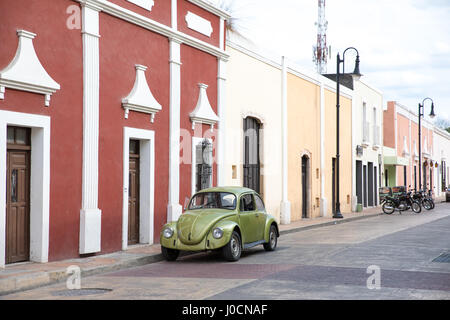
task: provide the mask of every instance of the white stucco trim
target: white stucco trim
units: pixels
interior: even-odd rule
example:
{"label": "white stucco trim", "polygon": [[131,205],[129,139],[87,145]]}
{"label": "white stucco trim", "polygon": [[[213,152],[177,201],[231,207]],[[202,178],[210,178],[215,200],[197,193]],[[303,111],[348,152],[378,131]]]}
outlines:
{"label": "white stucco trim", "polygon": [[33,40],[36,36],[36,34],[25,30],[17,30],[17,34],[19,38],[17,50],[15,56],[8,66],[0,72],[0,99],[4,99],[5,92],[5,88],[9,88],[19,90],[41,94],[45,95],[45,106],[49,107],[51,95],[60,89],[60,85],[50,77],[42,65],[38,58],[33,44]]}
{"label": "white stucco trim", "polygon": [[82,201],[80,213],[80,226],[79,249],[79,254],[87,254],[101,251],[101,211],[98,207],[98,162],[99,140],[99,88],[100,84],[99,77],[99,13],[100,9],[88,1],[82,2],[82,30],[83,52],[83,151],[82,155],[83,159],[82,168]]}
{"label": "white stucco trim", "polygon": [[210,2],[209,1],[199,0],[187,0],[190,2],[214,14],[225,19],[227,19],[231,18],[231,15],[227,12],[221,9]]}
{"label": "white stucco trim", "polygon": [[177,221],[182,212],[182,207],[179,203],[180,157],[180,119],[181,97],[181,70],[180,47],[180,42],[172,39],[170,41],[170,115],[169,119],[170,127],[169,137],[170,141],[169,152],[169,193],[167,211],[167,222]]}
{"label": "white stucco trim", "polygon": [[218,171],[217,176],[217,182],[218,186],[223,186],[225,183],[225,148],[226,142],[225,140],[227,135],[226,132],[226,79],[226,61],[218,58],[218,65],[217,88],[217,102],[218,116],[220,120],[220,123],[218,127],[217,146],[216,154]]}
{"label": "white stucco trim", "polygon": [[5,244],[6,234],[6,209],[4,204],[6,203],[6,188],[7,130],[7,125],[22,126],[31,128],[31,143],[32,147],[31,154],[30,201],[30,261],[39,262],[43,263],[48,262],[49,244],[50,173],[50,117],[30,114],[5,111],[0,111],[0,182],[0,194],[3,199],[0,208],[0,267],[4,267],[6,250]]}
{"label": "white stucco trim", "polygon": [[288,124],[287,117],[288,110],[287,101],[287,59],[283,55],[282,59],[281,88],[281,118],[282,122],[281,127],[282,132],[281,136],[282,152],[282,166],[281,170],[282,180],[282,198],[280,211],[281,215],[280,220],[282,224],[289,224],[291,221],[291,205],[288,199],[288,151],[287,122]]}
{"label": "white stucco trim", "polygon": [[171,0],[171,26],[173,30],[177,30],[178,26],[177,14],[178,10],[178,0]]}
{"label": "white stucco trim", "polygon": [[129,145],[130,139],[140,140],[140,219],[139,242],[146,244],[153,244],[154,232],[154,204],[155,182],[155,135],[154,131],[127,127],[124,127],[123,156],[123,197],[122,220],[122,250],[128,249],[128,200],[129,178]]}
{"label": "white stucco trim", "polygon": [[327,216],[327,200],[325,190],[325,90],[324,83],[320,81],[320,187],[320,216],[324,217]]}
{"label": "white stucco trim", "polygon": [[154,0],[127,0],[127,1],[132,3],[149,11],[151,11],[153,6],[154,6]]}
{"label": "white stucco trim", "polygon": [[210,54],[227,60],[230,56],[218,47],[183,33],[173,28],[173,25],[167,26],[163,24],[115,4],[107,0],[72,0],[79,2],[83,5],[95,6],[100,10],[105,13],[141,27],[148,30],[152,31],[167,37],[177,39],[185,44]]}
{"label": "white stucco trim", "polygon": [[185,17],[185,22],[186,20],[187,27],[204,35],[210,38],[213,32],[213,28],[210,21],[193,13],[189,11],[188,11]]}
{"label": "white stucco trim", "polygon": [[[196,180],[196,163],[197,159],[196,154],[196,146],[200,143],[205,139],[212,144],[213,144],[213,140],[209,138],[196,137],[192,137],[192,149],[191,153],[192,157],[191,168],[191,196],[195,194]],[[214,167],[213,165],[212,167],[211,182],[211,186],[213,185]]]}
{"label": "white stucco trim", "polygon": [[215,124],[220,120],[213,110],[210,103],[206,92],[208,85],[202,83],[198,83],[199,90],[199,94],[196,106],[194,110],[189,115],[192,122],[192,130],[195,130],[195,123],[202,124],[200,123],[206,124],[210,124],[212,132]]}
{"label": "white stucco trim", "polygon": [[225,42],[225,37],[226,23],[224,18],[222,16],[220,19],[219,30],[219,42],[220,40],[219,47],[222,50],[226,49],[224,48]]}
{"label": "white stucco trim", "polygon": [[127,97],[122,100],[122,105],[125,110],[125,117],[127,120],[128,116],[129,110],[150,114],[150,120],[153,124],[154,118],[156,113],[162,110],[162,106],[154,97],[148,84],[145,73],[148,67],[141,65],[137,64],[135,65],[136,73],[135,82],[132,90]]}

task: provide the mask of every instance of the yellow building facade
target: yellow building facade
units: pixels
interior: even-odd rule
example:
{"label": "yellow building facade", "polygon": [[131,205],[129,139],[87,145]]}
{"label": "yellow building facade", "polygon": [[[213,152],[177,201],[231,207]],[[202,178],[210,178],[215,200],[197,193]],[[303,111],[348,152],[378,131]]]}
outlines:
{"label": "yellow building facade", "polygon": [[[287,76],[288,116],[288,177],[289,201],[291,205],[291,221],[297,221],[301,219],[332,215],[335,201],[336,179],[334,182],[336,162],[336,83],[319,75],[312,75],[305,72],[300,72],[298,66],[288,68]],[[340,111],[340,196],[341,212],[351,212],[352,172],[352,99],[352,92],[341,87]]]}
{"label": "yellow building facade", "polygon": [[[249,187],[259,192],[262,196],[268,212],[275,216],[278,222],[286,224],[306,218],[313,218],[332,215],[335,201],[336,182],[332,182],[335,173],[336,141],[336,83],[318,73],[303,70],[285,58],[260,52],[249,44],[233,39],[228,39],[226,51],[230,56],[227,66],[227,100],[225,128],[224,181],[225,185],[237,185]],[[340,113],[340,194],[341,212],[351,212],[352,177],[352,90],[341,86]]]}

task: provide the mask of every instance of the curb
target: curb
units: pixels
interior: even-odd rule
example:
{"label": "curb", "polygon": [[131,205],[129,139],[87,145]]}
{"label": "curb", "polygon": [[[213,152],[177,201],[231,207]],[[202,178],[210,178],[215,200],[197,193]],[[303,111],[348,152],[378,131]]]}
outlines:
{"label": "curb", "polygon": [[[0,280],[0,296],[38,288],[63,282],[67,280],[68,276],[66,273],[66,269],[61,269],[52,271],[32,273],[14,278]],[[121,261],[111,265],[81,269],[81,276],[84,277],[101,274],[144,265],[162,261],[164,260],[162,254],[155,254],[136,258],[125,261]]]}
{"label": "curb", "polygon": [[376,213],[372,214],[369,214],[361,216],[354,217],[343,219],[342,220],[338,219],[334,221],[332,221],[316,224],[307,226],[299,227],[291,229],[280,231],[280,235],[283,235],[298,232],[304,231],[317,228],[334,225],[341,224],[353,221],[384,215],[384,213]]}
{"label": "curb", "polygon": [[[0,280],[0,296],[38,288],[63,282],[67,280],[68,276],[66,273],[66,268],[60,270],[36,272],[21,276],[2,280]],[[132,258],[125,261],[120,261],[111,265],[94,267],[81,269],[81,276],[86,277],[120,270],[133,267],[141,266],[158,262],[165,260],[164,259],[161,253],[157,254]],[[341,220],[332,221],[280,231],[280,235],[288,234],[333,225],[340,224],[357,220],[375,217],[384,214],[382,213],[377,213],[367,215],[349,218]],[[192,254],[191,252],[187,252],[183,255],[188,255]]]}

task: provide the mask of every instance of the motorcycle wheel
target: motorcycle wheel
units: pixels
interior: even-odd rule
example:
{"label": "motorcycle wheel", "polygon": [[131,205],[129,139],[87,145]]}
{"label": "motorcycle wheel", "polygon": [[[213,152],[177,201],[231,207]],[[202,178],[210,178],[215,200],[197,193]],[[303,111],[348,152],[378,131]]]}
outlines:
{"label": "motorcycle wheel", "polygon": [[432,208],[430,209],[434,209],[435,207],[435,203],[433,199],[429,199],[432,205]]}
{"label": "motorcycle wheel", "polygon": [[419,202],[415,201],[413,201],[411,207],[414,213],[420,213],[421,211],[421,206]]}
{"label": "motorcycle wheel", "polygon": [[390,215],[391,214],[395,211],[395,207],[394,203],[390,201],[387,201],[383,203],[382,208],[383,212]]}
{"label": "motorcycle wheel", "polygon": [[433,207],[432,202],[428,199],[424,199],[422,202],[423,209],[424,207],[426,210],[430,210],[434,208]]}

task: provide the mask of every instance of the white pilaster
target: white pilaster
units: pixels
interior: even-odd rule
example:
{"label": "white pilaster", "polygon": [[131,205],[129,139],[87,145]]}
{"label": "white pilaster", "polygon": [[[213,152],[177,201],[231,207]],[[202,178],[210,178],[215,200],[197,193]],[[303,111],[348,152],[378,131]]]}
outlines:
{"label": "white pilaster", "polygon": [[225,36],[225,29],[226,31],[225,21],[223,17],[220,18],[220,23],[219,42],[220,40],[219,47],[222,50],[226,49],[224,48]]}
{"label": "white pilaster", "polygon": [[289,224],[291,219],[291,207],[290,203],[288,199],[288,156],[287,133],[287,79],[287,68],[286,59],[283,55],[282,60],[282,86],[281,90],[282,96],[281,98],[282,102],[282,164],[282,194],[281,211],[281,215],[280,220],[281,224]]}
{"label": "white pilaster", "polygon": [[181,67],[181,63],[180,42],[174,39],[170,39],[170,121],[170,138],[169,161],[169,195],[167,211],[167,221],[177,221],[182,212],[182,207],[179,203],[179,197],[180,153],[180,123],[181,89],[181,75],[180,71]]}
{"label": "white pilaster", "polygon": [[98,152],[99,130],[99,18],[99,13],[100,9],[92,5],[87,1],[81,2],[82,8],[82,17],[83,23],[82,28],[83,50],[83,157],[82,190],[82,208],[80,212],[80,246],[79,250],[80,254],[92,253],[101,251],[101,211],[98,207]]}
{"label": "white pilaster", "polygon": [[320,208],[320,216],[324,217],[327,216],[327,202],[325,190],[325,105],[324,84],[323,79],[320,83],[320,171],[321,185]]}
{"label": "white pilaster", "polygon": [[172,29],[177,30],[177,4],[178,0],[171,0],[171,25]]}
{"label": "white pilaster", "polygon": [[218,128],[218,140],[216,154],[216,158],[218,169],[217,178],[217,182],[218,186],[223,186],[225,183],[225,164],[224,160],[226,131],[226,70],[226,62],[222,59],[218,59],[218,85],[217,83],[218,91],[218,114],[220,121]]}

